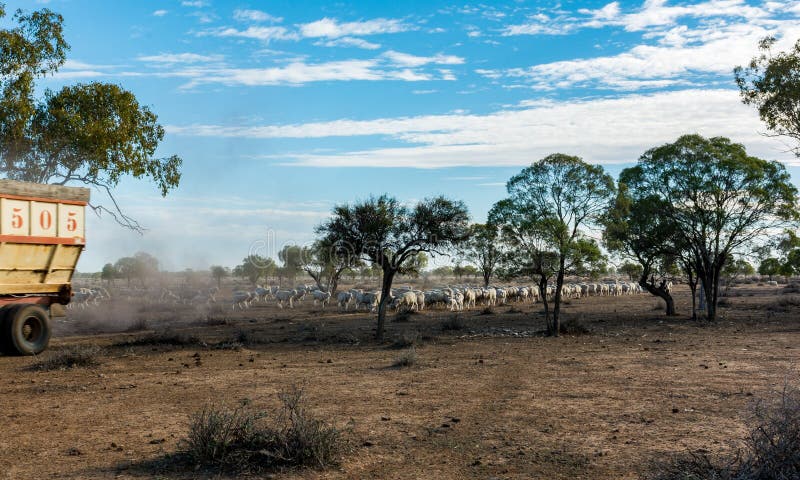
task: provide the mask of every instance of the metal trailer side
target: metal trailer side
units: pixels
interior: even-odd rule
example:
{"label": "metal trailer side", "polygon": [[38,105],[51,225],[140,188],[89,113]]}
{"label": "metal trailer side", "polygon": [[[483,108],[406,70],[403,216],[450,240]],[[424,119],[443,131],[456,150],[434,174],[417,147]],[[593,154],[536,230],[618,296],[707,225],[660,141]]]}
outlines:
{"label": "metal trailer side", "polygon": [[37,354],[48,348],[51,317],[64,316],[64,307],[72,298],[71,281],[76,266],[85,245],[85,208],[89,200],[89,189],[85,188],[38,184],[0,179],[0,352],[8,354]]}

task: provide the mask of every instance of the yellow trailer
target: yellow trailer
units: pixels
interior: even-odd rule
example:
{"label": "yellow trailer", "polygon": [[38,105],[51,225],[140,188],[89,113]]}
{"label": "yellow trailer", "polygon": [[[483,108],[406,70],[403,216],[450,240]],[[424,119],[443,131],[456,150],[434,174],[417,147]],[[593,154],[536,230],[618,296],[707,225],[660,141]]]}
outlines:
{"label": "yellow trailer", "polygon": [[63,307],[72,299],[71,281],[76,265],[85,245],[85,208],[89,200],[89,189],[85,188],[38,184],[0,179],[0,352],[7,354],[31,355],[40,353],[47,348],[51,335],[50,318],[64,315]]}

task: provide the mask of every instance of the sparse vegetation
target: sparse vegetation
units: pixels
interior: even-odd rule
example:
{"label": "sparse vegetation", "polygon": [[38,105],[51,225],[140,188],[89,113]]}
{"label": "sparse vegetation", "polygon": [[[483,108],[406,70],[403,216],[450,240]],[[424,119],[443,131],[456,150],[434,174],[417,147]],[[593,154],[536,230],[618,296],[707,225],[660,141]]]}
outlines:
{"label": "sparse vegetation", "polygon": [[134,346],[155,346],[159,345],[180,346],[191,346],[204,344],[197,335],[185,334],[167,330],[160,332],[155,332],[142,336],[123,340],[114,344],[114,346],[121,346],[125,347]]}
{"label": "sparse vegetation", "polygon": [[418,361],[418,357],[415,346],[411,346],[411,347],[402,352],[396,359],[392,366],[396,368],[401,368],[410,367],[416,365]]}
{"label": "sparse vegetation", "polygon": [[222,472],[237,473],[254,473],[299,467],[324,468],[337,465],[346,448],[346,442],[340,430],[317,418],[310,413],[302,390],[296,387],[279,395],[282,406],[277,412],[272,413],[255,410],[248,406],[232,409],[216,406],[208,406],[192,417],[187,438],[182,443],[184,452],[193,467],[203,467]]}
{"label": "sparse vegetation", "polygon": [[417,344],[418,336],[415,331],[412,333],[404,333],[396,338],[393,342],[391,346],[396,349],[401,349],[413,347]]}
{"label": "sparse vegetation", "polygon": [[732,480],[779,480],[800,478],[800,389],[794,386],[786,385],[782,391],[771,397],[760,400],[753,405],[748,422],[749,433],[740,446],[732,454],[715,456],[702,452],[691,452],[677,456],[665,462],[657,462],[653,468],[655,472],[647,478],[654,480],[700,480],[709,479]]}
{"label": "sparse vegetation", "polygon": [[464,329],[465,327],[462,317],[457,314],[449,317],[441,322],[441,331],[459,331]]}
{"label": "sparse vegetation", "polygon": [[568,335],[578,336],[579,335],[585,335],[590,333],[590,331],[582,322],[575,318],[570,318],[560,323],[560,333]]}
{"label": "sparse vegetation", "polygon": [[36,360],[31,366],[31,370],[42,371],[63,370],[75,368],[89,367],[93,367],[100,364],[99,357],[102,349],[95,345],[75,345],[63,349],[50,351],[42,358]]}

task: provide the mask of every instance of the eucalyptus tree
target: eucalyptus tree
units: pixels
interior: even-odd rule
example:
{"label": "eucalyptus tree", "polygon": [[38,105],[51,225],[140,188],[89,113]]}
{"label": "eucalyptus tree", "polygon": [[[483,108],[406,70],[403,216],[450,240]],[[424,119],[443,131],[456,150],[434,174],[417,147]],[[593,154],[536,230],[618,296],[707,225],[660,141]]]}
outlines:
{"label": "eucalyptus tree", "polygon": [[358,258],[339,246],[328,242],[326,238],[315,241],[312,246],[303,248],[301,259],[302,268],[315,282],[320,290],[328,292],[333,296],[337,292],[339,280],[345,272],[352,271],[363,264]]}
{"label": "eucalyptus tree", "polygon": [[578,157],[561,154],[552,154],[533,164],[511,178],[507,184],[508,198],[493,206],[493,216],[506,234],[511,235],[511,245],[515,247],[517,258],[528,258],[534,268],[539,267],[540,289],[545,281],[544,275],[555,275],[555,285],[552,323],[548,322],[548,329],[552,335],[558,336],[560,327],[559,317],[561,301],[561,291],[565,276],[571,267],[580,267],[599,254],[598,246],[586,234],[586,228],[596,225],[612,199],[615,188],[613,179],[599,166],[588,164]]}
{"label": "eucalyptus tree", "polygon": [[[762,120],[773,135],[785,136],[800,143],[800,117],[797,112],[800,107],[800,40],[796,42],[790,50],[785,52],[773,52],[772,48],[777,40],[773,37],[766,37],[759,42],[760,53],[745,66],[739,66],[734,69],[735,78],[738,85],[743,103],[756,107]],[[796,156],[800,156],[800,144],[792,148]]]}
{"label": "eucalyptus tree", "polygon": [[[134,95],[118,85],[96,82],[66,86],[55,92],[45,89],[42,98],[36,98],[36,80],[55,73],[64,64],[69,46],[64,37],[63,17],[45,8],[31,13],[16,11],[11,20],[11,26],[0,29],[0,173],[11,179],[54,184],[82,183],[106,193],[111,206],[91,205],[97,213],[105,212],[123,225],[137,231],[144,230],[138,222],[124,213],[112,191],[123,177],[148,178],[154,182],[163,196],[179,184],[181,160],[177,155],[157,159],[154,154],[165,133],[156,116],[147,106],[140,105]],[[0,3],[0,20],[6,15],[4,4]]]}
{"label": "eucalyptus tree", "polygon": [[664,221],[685,245],[706,297],[706,315],[709,320],[715,320],[721,271],[737,252],[751,247],[767,234],[779,231],[796,223],[798,219],[797,190],[783,164],[747,155],[744,147],[722,137],[707,138],[697,135],[684,135],[673,143],[650,149],[641,156],[636,166],[623,171],[620,178],[625,180],[633,203],[652,202],[660,207],[645,218],[651,221]]}
{"label": "eucalyptus tree", "polygon": [[491,223],[481,224],[476,223],[470,226],[469,238],[461,245],[461,252],[466,260],[476,265],[483,278],[484,287],[488,287],[497,267],[501,257],[500,240],[500,230],[498,226]]}
{"label": "eucalyptus tree", "polygon": [[376,336],[378,340],[383,340],[386,308],[390,300],[392,283],[396,274],[404,272],[412,258],[423,252],[443,255],[468,236],[468,212],[463,202],[437,197],[423,200],[413,206],[406,206],[393,197],[384,195],[351,204],[336,205],[333,210],[331,218],[317,227],[317,233],[329,243],[349,252],[354,256],[382,269],[381,296],[379,301]]}

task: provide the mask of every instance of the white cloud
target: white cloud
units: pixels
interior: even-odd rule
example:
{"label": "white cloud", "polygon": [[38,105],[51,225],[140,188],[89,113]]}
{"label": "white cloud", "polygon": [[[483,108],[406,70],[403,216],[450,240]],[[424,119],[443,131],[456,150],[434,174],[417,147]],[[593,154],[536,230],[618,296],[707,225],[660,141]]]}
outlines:
{"label": "white cloud", "polygon": [[322,37],[330,39],[347,36],[359,36],[380,34],[395,33],[411,30],[412,26],[404,24],[401,20],[380,18],[364,21],[348,22],[340,23],[338,20],[327,17],[314,22],[299,25],[300,32],[303,37],[312,38],[317,38]]}
{"label": "white cloud", "polygon": [[524,23],[507,26],[503,32],[504,36],[521,35],[563,35],[582,28],[598,28],[608,26],[619,26],[628,31],[645,31],[649,29],[674,26],[679,19],[686,17],[698,19],[709,19],[716,18],[753,20],[767,18],[774,9],[767,6],[759,7],[750,6],[743,0],[711,0],[690,4],[669,5],[667,0],[645,0],[641,8],[628,12],[622,12],[619,2],[614,1],[598,9],[579,9],[577,13],[583,17],[567,15],[562,12],[554,18],[541,14],[533,15]]}
{"label": "white cloud", "polygon": [[161,53],[163,54],[144,56],[138,56],[139,61],[163,64],[180,64],[197,63],[220,62],[225,58],[221,55],[203,55],[192,53]]}
{"label": "white cloud", "polygon": [[315,42],[313,45],[329,47],[353,47],[371,50],[379,49],[381,45],[376,43],[370,42],[360,38],[352,37],[341,37],[335,39]]}
{"label": "white cloud", "polygon": [[762,37],[772,34],[784,39],[794,39],[800,36],[800,21],[783,21],[769,27],[751,23],[703,26],[693,29],[682,26],[654,34],[659,37],[659,45],[638,45],[618,55],[583,59],[575,59],[536,65],[526,68],[515,68],[503,70],[479,69],[477,73],[495,80],[505,77],[524,81],[535,89],[552,90],[577,86],[609,88],[623,90],[646,88],[662,88],[667,86],[692,84],[692,78],[700,78],[704,75],[727,75],[730,79],[733,67],[747,63],[751,57],[757,53],[757,43]]}
{"label": "white cloud", "polygon": [[181,5],[186,7],[201,8],[209,6],[208,2],[204,0],[182,0]]}
{"label": "white cloud", "polygon": [[246,9],[235,9],[233,15],[235,20],[247,22],[268,22],[279,23],[283,21],[283,18],[274,16],[260,10]]}
{"label": "white cloud", "polygon": [[269,42],[273,40],[296,40],[299,38],[297,34],[288,30],[287,28],[279,26],[251,26],[243,30],[230,27],[222,27],[203,31],[198,33],[199,36],[231,37],[248,38]]}
{"label": "white cloud", "polygon": [[464,64],[464,59],[458,56],[439,54],[432,56],[417,56],[390,50],[381,55],[396,65],[411,67],[417,67],[429,64],[450,65]]}
{"label": "white cloud", "polygon": [[376,119],[367,121],[341,120],[291,125],[248,127],[228,127],[216,125],[169,126],[166,131],[174,135],[245,138],[315,138],[369,136],[380,135],[405,142],[407,146],[321,154],[284,155],[280,157],[290,165],[329,167],[389,167],[434,168],[461,166],[513,166],[524,165],[554,152],[576,154],[591,162],[607,164],[634,162],[647,148],[675,140],[679,135],[696,132],[708,136],[724,135],[745,144],[752,154],[795,162],[780,141],[761,135],[762,125],[753,109],[741,104],[737,92],[732,90],[697,90],[693,89],[647,95],[632,95],[619,98],[547,103],[533,102],[531,107],[508,109],[485,115],[461,114]]}
{"label": "white cloud", "polygon": [[160,9],[159,10],[155,10],[152,14],[154,16],[158,17],[162,17],[168,14],[168,10]]}

